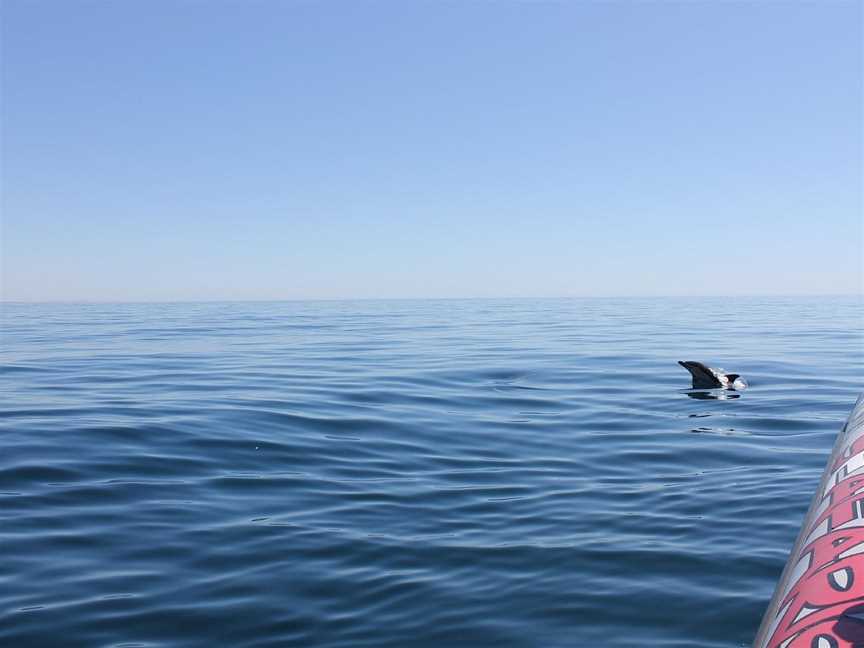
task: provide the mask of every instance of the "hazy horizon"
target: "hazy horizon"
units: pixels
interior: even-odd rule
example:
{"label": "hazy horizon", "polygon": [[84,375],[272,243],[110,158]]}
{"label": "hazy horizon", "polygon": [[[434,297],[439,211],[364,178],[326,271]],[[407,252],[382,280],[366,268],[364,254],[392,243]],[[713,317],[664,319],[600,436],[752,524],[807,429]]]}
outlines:
{"label": "hazy horizon", "polygon": [[4,302],[137,302],[733,296],[858,296],[864,284],[864,226],[862,222],[862,5],[858,3],[540,3],[402,4],[389,2],[336,5],[300,3],[37,3],[8,0],[2,25],[2,197],[0,298]]}
{"label": "hazy horizon", "polygon": [[820,294],[764,294],[664,295],[558,295],[536,296],[529,295],[499,296],[427,297],[396,296],[392,297],[354,297],[255,299],[185,299],[163,300],[20,300],[0,299],[0,305],[92,305],[115,304],[183,304],[252,303],[328,302],[419,301],[504,301],[607,300],[660,300],[769,299],[783,300],[788,299],[851,299],[864,300],[864,293],[822,293]]}

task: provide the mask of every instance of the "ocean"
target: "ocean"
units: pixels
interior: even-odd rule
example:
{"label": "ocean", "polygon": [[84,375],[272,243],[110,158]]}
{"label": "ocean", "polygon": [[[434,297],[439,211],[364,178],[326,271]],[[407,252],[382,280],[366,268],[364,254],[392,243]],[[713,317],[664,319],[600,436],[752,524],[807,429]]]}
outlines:
{"label": "ocean", "polygon": [[[0,410],[0,646],[231,647],[572,647],[739,648],[751,643],[837,435],[864,384],[864,309],[860,298],[703,298],[345,301],[129,304],[3,304]],[[751,388],[719,400],[688,392],[689,376],[676,362],[693,359],[743,374]]]}

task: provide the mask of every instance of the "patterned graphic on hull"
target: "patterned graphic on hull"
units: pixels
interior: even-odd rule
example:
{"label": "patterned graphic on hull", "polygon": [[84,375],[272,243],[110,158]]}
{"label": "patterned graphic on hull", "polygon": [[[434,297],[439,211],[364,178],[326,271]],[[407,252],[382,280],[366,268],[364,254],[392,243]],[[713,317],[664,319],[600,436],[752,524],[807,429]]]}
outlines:
{"label": "patterned graphic on hull", "polygon": [[754,643],[754,648],[861,648],[864,644],[864,394],[862,394],[839,435],[824,475]]}

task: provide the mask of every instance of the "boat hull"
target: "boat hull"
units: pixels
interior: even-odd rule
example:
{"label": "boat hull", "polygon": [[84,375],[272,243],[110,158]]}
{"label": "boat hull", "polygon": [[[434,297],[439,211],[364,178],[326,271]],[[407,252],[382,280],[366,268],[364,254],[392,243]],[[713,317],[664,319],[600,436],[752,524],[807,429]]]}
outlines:
{"label": "boat hull", "polygon": [[753,648],[850,648],[864,646],[864,394],[862,394],[838,436],[818,489],[813,499],[792,552],[762,622]]}

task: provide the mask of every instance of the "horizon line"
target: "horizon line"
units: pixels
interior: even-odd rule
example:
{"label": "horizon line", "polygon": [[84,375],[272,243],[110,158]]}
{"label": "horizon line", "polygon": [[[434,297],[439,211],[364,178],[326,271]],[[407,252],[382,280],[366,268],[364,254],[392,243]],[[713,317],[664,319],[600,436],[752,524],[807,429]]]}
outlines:
{"label": "horizon line", "polygon": [[742,298],[834,298],[843,297],[864,299],[864,292],[857,293],[761,293],[735,294],[663,294],[641,295],[626,294],[614,295],[507,296],[459,296],[427,297],[405,296],[399,297],[298,297],[250,299],[244,298],[196,299],[144,299],[138,300],[88,299],[36,300],[4,299],[0,298],[0,305],[37,305],[64,304],[68,305],[109,304],[171,304],[214,303],[273,303],[296,302],[409,301],[468,301],[541,300],[624,299],[712,299],[723,298],[727,299]]}

